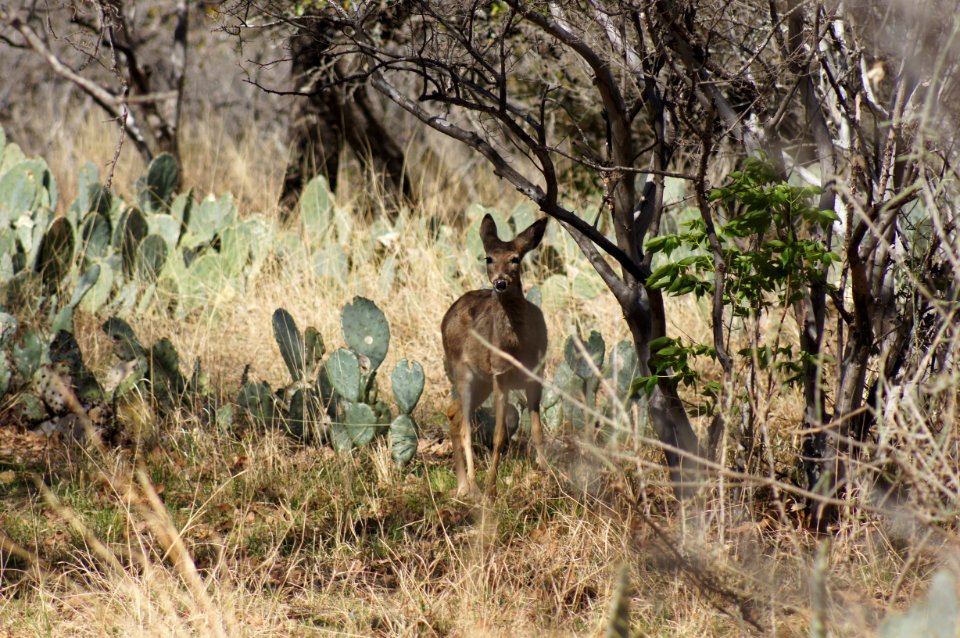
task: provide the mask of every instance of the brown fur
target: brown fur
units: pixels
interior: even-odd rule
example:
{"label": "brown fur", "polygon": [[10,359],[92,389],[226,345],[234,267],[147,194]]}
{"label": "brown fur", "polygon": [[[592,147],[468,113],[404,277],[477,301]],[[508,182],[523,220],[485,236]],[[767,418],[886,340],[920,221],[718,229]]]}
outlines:
{"label": "brown fur", "polygon": [[494,220],[488,214],[481,224],[481,236],[487,255],[487,272],[494,289],[467,292],[452,305],[443,318],[441,328],[447,373],[459,396],[459,406],[448,409],[459,495],[472,495],[478,493],[471,444],[470,421],[473,413],[493,391],[496,410],[493,459],[488,477],[487,496],[495,497],[497,471],[501,455],[506,444],[505,408],[509,390],[524,390],[531,419],[532,440],[540,464],[545,461],[539,410],[542,389],[539,383],[497,353],[502,351],[519,361],[525,368],[539,375],[547,344],[546,324],[539,308],[525,299],[520,278],[521,261],[524,254],[536,247],[542,239],[547,219],[540,219],[508,243],[498,239]]}

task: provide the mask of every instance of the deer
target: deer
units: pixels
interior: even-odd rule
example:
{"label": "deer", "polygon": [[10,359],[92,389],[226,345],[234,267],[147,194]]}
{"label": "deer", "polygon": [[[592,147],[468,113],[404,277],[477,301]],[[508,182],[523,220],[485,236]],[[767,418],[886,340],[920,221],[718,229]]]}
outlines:
{"label": "deer", "polygon": [[446,372],[457,397],[448,412],[457,483],[457,497],[475,497],[479,495],[471,439],[471,422],[475,411],[493,393],[496,419],[493,441],[493,455],[487,477],[486,498],[496,498],[498,466],[507,444],[506,409],[510,390],[523,390],[531,419],[531,437],[538,464],[545,467],[544,442],[540,413],[542,368],[547,346],[547,330],[542,310],[525,298],[521,280],[521,263],[524,256],[540,244],[549,218],[539,219],[509,241],[499,239],[494,219],[487,213],[480,224],[480,236],[486,255],[486,270],[493,289],[472,290],[462,295],[449,308],[442,319],[441,330]]}

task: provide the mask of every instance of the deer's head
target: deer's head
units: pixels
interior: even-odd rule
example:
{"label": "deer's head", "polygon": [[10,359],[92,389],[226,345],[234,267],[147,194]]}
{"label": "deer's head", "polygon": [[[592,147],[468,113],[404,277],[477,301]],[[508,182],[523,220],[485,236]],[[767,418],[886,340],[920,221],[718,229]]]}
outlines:
{"label": "deer's head", "polygon": [[480,235],[486,254],[486,264],[488,277],[495,291],[500,294],[507,292],[522,292],[521,279],[521,262],[524,255],[538,246],[542,240],[549,218],[543,218],[535,222],[510,241],[503,241],[498,237],[495,220],[488,213],[481,222]]}

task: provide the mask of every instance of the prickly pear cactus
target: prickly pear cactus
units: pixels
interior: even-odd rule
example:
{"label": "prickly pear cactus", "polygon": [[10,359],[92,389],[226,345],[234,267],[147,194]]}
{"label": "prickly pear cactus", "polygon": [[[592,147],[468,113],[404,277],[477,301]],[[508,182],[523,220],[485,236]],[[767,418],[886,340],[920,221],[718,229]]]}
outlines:
{"label": "prickly pear cactus", "polygon": [[92,314],[99,312],[109,301],[112,293],[114,283],[119,277],[119,272],[121,268],[120,258],[117,254],[110,257],[94,263],[100,267],[98,279],[94,285],[82,299],[81,305],[84,310]]}
{"label": "prickly pear cactus", "polygon": [[389,346],[390,334],[389,325],[384,314],[374,302],[363,297],[354,297],[354,301],[344,307],[341,314],[341,324],[344,337],[350,348],[367,359],[369,363],[369,371],[374,371],[379,367],[386,355]]}
{"label": "prickly pear cactus", "polygon": [[331,230],[331,218],[333,207],[332,199],[326,178],[318,175],[312,179],[303,189],[299,203],[301,222],[303,226],[303,236],[309,246],[319,245]]}
{"label": "prickly pear cactus", "polygon": [[111,206],[111,195],[100,182],[96,165],[88,161],[83,164],[78,174],[78,191],[76,199],[70,205],[67,216],[75,224],[89,213],[98,212],[108,216]]}
{"label": "prickly pear cactus", "polygon": [[303,381],[305,374],[305,346],[303,338],[293,318],[288,311],[279,307],[273,314],[272,323],[275,339],[279,347],[281,355],[295,383]]}
{"label": "prickly pear cactus", "polygon": [[73,260],[74,248],[74,236],[72,227],[66,217],[59,217],[52,223],[41,241],[36,269],[40,273],[44,288],[49,292],[55,292],[61,281],[68,271]]}
{"label": "prickly pear cactus", "polygon": [[104,399],[103,389],[94,375],[87,367],[83,359],[79,344],[74,336],[68,332],[60,331],[55,336],[49,346],[49,358],[53,367],[62,373],[63,377],[69,379],[71,388],[82,404],[103,403]]}
{"label": "prickly pear cactus", "polygon": [[171,341],[165,337],[154,343],[150,350],[149,370],[150,389],[154,399],[164,408],[171,408],[179,403],[187,387],[187,381],[180,371],[179,360],[179,355]]}
{"label": "prickly pear cactus", "polygon": [[265,383],[247,383],[242,386],[236,403],[242,408],[259,424],[269,427],[275,423],[277,416],[277,409],[274,397],[269,386]]}
{"label": "prickly pear cactus", "polygon": [[169,214],[154,213],[148,216],[147,220],[150,234],[162,237],[166,244],[169,252],[173,252],[177,247],[182,229],[180,221]]}
{"label": "prickly pear cactus", "polygon": [[599,332],[593,330],[583,345],[589,358],[585,357],[574,336],[569,336],[565,342],[564,353],[565,362],[580,378],[585,379],[596,376],[594,370],[602,369],[605,352],[605,343]]}
{"label": "prickly pear cactus", "polygon": [[129,210],[122,222],[119,240],[124,274],[129,279],[133,277],[136,271],[136,260],[138,248],[140,244],[148,234],[149,230],[146,219],[142,213],[136,209]]}
{"label": "prickly pear cactus", "polygon": [[197,206],[191,206],[189,216],[189,224],[186,231],[182,235],[180,241],[182,246],[188,248],[197,248],[209,244],[226,228],[236,223],[238,216],[237,208],[231,195],[227,193],[218,198],[211,196],[207,197]]}
{"label": "prickly pear cactus", "polygon": [[611,374],[614,381],[618,396],[625,400],[630,398],[629,393],[632,382],[640,373],[639,361],[635,347],[628,341],[624,340],[617,344],[610,356]]}
{"label": "prickly pear cactus", "polygon": [[89,268],[83,272],[79,279],[68,304],[59,310],[51,325],[52,332],[56,333],[59,331],[73,332],[73,317],[75,309],[80,303],[84,297],[94,286],[99,278],[101,269],[99,264],[94,264]]}
{"label": "prickly pear cactus", "polygon": [[328,359],[324,366],[326,375],[336,392],[346,400],[355,403],[361,400],[361,377],[360,364],[357,357],[352,351],[344,349],[337,349]]}
{"label": "prickly pear cactus", "polygon": [[109,253],[112,233],[111,223],[107,216],[98,212],[91,212],[83,219],[80,232],[81,246],[80,251],[86,261],[103,258]]}
{"label": "prickly pear cactus", "polygon": [[298,439],[310,439],[315,432],[315,428],[321,424],[322,406],[320,396],[313,390],[298,389],[291,398],[288,418],[285,423],[287,433]]}
{"label": "prickly pear cactus", "polygon": [[102,324],[101,329],[112,339],[116,356],[122,361],[130,361],[139,358],[147,359],[148,352],[139,341],[130,325],[125,321],[117,317],[111,317]]}
{"label": "prickly pear cactus", "polygon": [[136,249],[134,271],[136,275],[142,282],[150,284],[156,281],[166,261],[168,254],[168,245],[164,238],[159,235],[149,234],[141,241]]}
{"label": "prickly pear cactus", "polygon": [[389,428],[389,438],[392,458],[398,466],[405,467],[416,455],[418,444],[418,433],[415,421],[407,414],[401,414],[394,419]]}
{"label": "prickly pear cactus", "polygon": [[379,421],[373,407],[364,403],[352,403],[347,406],[343,420],[343,425],[347,428],[354,446],[362,447],[370,443],[377,434],[380,429]]}
{"label": "prickly pear cactus", "polygon": [[13,362],[22,379],[30,379],[42,363],[47,350],[46,345],[36,330],[28,329],[23,335],[19,343],[13,345]]}
{"label": "prickly pear cactus", "polygon": [[335,422],[331,425],[330,432],[330,442],[335,451],[339,453],[346,453],[353,449],[354,445],[350,430],[346,425],[342,423]]}
{"label": "prickly pear cactus", "polygon": [[14,316],[4,312],[0,312],[0,347],[4,346],[12,336],[16,333],[18,326],[18,322]]}
{"label": "prickly pear cactus", "polygon": [[[496,425],[496,416],[494,407],[484,406],[476,411],[472,420],[478,443],[489,449],[493,449],[493,444]],[[508,441],[513,437],[520,425],[520,414],[515,405],[507,404],[504,415]]]}
{"label": "prickly pear cactus", "polygon": [[162,153],[154,158],[150,163],[144,176],[137,180],[138,200],[140,207],[146,212],[164,212],[169,209],[179,178],[179,171],[177,163],[174,157],[168,153]]}
{"label": "prickly pear cactus", "polygon": [[325,352],[325,345],[322,337],[316,329],[312,326],[308,326],[304,332],[306,364],[307,370],[314,370],[321,360]]}
{"label": "prickly pear cactus", "polygon": [[582,402],[585,384],[564,361],[555,369],[553,385],[556,389],[546,388],[541,406],[543,420],[551,429],[557,429],[564,423],[582,422],[582,409],[576,402]]}
{"label": "prickly pear cactus", "polygon": [[402,413],[408,415],[412,413],[423,392],[425,377],[423,368],[419,362],[403,359],[397,363],[391,375],[391,383],[393,392],[397,405]]}
{"label": "prickly pear cactus", "polygon": [[2,399],[6,394],[10,387],[13,371],[9,359],[4,351],[0,350],[0,399]]}

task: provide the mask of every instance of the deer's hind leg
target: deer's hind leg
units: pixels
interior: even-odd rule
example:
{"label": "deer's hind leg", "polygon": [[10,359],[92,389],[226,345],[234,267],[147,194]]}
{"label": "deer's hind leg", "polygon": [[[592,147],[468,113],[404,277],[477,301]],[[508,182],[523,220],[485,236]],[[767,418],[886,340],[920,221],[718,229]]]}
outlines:
{"label": "deer's hind leg", "polygon": [[531,421],[531,436],[532,442],[535,452],[537,465],[543,469],[547,469],[544,438],[540,412],[540,407],[542,392],[542,385],[538,382],[527,382],[525,389],[528,409]]}
{"label": "deer's hind leg", "polygon": [[507,401],[509,392],[495,376],[493,389],[495,410],[495,427],[493,439],[493,456],[490,469],[487,478],[486,498],[491,499],[496,498],[497,488],[497,479],[499,463],[507,442],[506,413]]}

